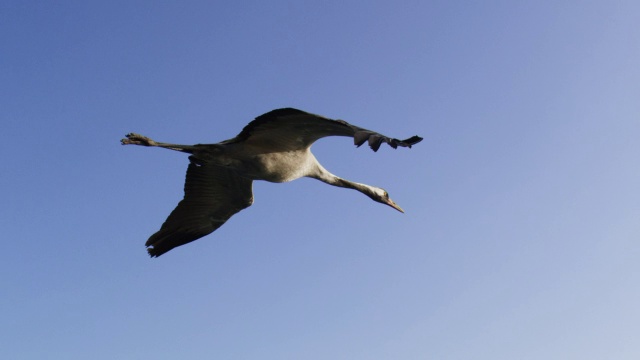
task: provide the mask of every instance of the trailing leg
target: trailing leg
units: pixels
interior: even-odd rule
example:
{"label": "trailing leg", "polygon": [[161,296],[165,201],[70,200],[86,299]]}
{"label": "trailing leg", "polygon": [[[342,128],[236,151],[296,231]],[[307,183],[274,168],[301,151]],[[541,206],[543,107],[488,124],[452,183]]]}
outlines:
{"label": "trailing leg", "polygon": [[133,133],[127,134],[125,139],[121,139],[121,145],[136,145],[154,147],[160,147],[182,152],[184,152],[192,154],[195,150],[195,146],[191,145],[187,145],[171,144],[167,143],[157,142],[145,136],[139,134]]}

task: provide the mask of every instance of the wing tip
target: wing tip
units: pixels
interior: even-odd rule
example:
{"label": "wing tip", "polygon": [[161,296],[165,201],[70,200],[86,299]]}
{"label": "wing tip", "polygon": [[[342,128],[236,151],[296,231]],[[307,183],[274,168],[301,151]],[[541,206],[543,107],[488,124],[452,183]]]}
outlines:
{"label": "wing tip", "polygon": [[404,140],[394,139],[396,138],[390,138],[371,132],[363,131],[359,131],[354,136],[354,144],[358,147],[362,146],[367,141],[371,149],[375,152],[377,152],[381,146],[383,142],[387,144],[394,149],[398,149],[398,146],[411,148],[413,144],[414,145],[422,141],[424,139],[421,137],[416,135]]}
{"label": "wing tip", "polygon": [[401,141],[404,143],[408,145],[408,147],[410,147],[422,141],[424,139],[421,137],[416,135],[409,138]]}
{"label": "wing tip", "polygon": [[156,258],[162,255],[165,252],[162,252],[153,247],[148,247],[146,250],[150,258]]}

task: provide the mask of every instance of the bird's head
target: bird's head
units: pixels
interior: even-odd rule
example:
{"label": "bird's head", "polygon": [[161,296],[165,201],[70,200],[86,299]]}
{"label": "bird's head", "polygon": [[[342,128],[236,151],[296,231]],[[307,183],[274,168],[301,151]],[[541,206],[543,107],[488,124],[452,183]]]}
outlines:
{"label": "bird's head", "polygon": [[385,204],[403,213],[405,211],[399,206],[390,198],[388,193],[384,189],[371,186],[367,194],[370,198],[377,202]]}

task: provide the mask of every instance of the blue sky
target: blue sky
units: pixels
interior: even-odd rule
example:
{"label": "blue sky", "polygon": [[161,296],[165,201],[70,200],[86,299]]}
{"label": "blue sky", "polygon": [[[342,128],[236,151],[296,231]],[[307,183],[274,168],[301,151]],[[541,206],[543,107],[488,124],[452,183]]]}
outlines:
{"label": "blue sky", "polygon": [[[635,359],[640,352],[639,236],[640,232],[640,141],[640,5],[635,1],[457,2],[276,1],[272,2],[138,1],[8,1],[0,3],[0,147],[2,156],[0,223],[2,231],[0,357],[10,359],[145,359],[208,358],[231,359]],[[163,150],[119,146],[119,139],[132,130],[169,143],[208,143],[233,137],[255,116],[285,105],[340,119],[396,137],[422,136],[426,139],[412,149],[355,149],[348,138],[328,138],[314,144],[313,151],[327,169],[347,179],[383,187],[407,213],[403,215],[356,192],[305,179],[286,184],[254,183],[255,203],[210,236],[150,260],[143,245],[180,200],[187,160],[183,154]]]}

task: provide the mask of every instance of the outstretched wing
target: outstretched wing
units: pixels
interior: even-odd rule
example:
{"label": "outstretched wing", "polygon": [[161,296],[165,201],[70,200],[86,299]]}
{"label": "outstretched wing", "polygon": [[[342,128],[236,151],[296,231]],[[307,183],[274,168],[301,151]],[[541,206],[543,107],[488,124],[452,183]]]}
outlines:
{"label": "outstretched wing", "polygon": [[253,204],[252,185],[252,180],[241,177],[231,170],[211,164],[197,164],[192,160],[188,167],[184,190],[185,194],[184,198],[172,212],[163,224],[160,230],[151,236],[146,243],[148,253],[152,257],[157,257],[176,247],[186,244],[209,234],[224,224],[231,216]]}
{"label": "outstretched wing", "polygon": [[318,139],[328,136],[344,136],[353,137],[355,145],[359,146],[366,142],[376,152],[383,142],[394,148],[400,147],[409,147],[421,141],[422,137],[416,136],[403,140],[388,137],[379,133],[352,125],[342,120],[335,120],[291,108],[284,108],[271,111],[258,117],[247,125],[238,136],[228,141],[228,143],[242,142],[246,145],[267,148],[275,150],[300,150],[308,147]]}

